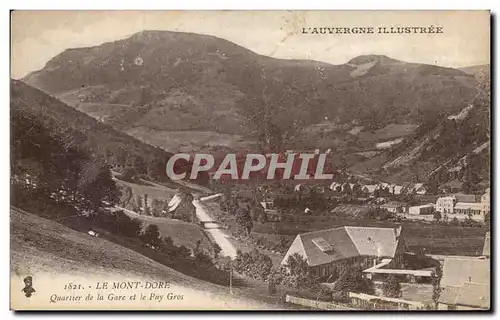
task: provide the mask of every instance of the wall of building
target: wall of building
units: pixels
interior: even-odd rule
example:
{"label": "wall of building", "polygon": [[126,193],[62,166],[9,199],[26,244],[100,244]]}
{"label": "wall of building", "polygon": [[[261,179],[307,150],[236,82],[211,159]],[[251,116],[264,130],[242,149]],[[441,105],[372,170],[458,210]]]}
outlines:
{"label": "wall of building", "polygon": [[310,267],[312,274],[325,280],[331,276],[330,281],[335,281],[339,276],[342,269],[351,267],[354,265],[360,265],[362,269],[368,268],[378,263],[378,259],[373,257],[363,257],[360,256],[336,261],[330,263],[317,266]]}
{"label": "wall of building", "polygon": [[432,214],[434,210],[434,206],[412,206],[414,207],[409,207],[409,214],[419,215],[422,214]]}

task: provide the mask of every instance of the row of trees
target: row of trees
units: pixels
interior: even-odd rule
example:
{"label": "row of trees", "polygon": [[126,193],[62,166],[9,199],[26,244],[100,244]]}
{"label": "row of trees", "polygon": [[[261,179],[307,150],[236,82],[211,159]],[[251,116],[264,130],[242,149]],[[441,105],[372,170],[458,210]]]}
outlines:
{"label": "row of trees", "polygon": [[168,212],[168,202],[157,199],[152,199],[150,202],[147,193],[142,196],[138,194],[135,198],[135,201],[132,199],[129,204],[134,211],[144,215],[149,215],[157,217],[165,216]]}
{"label": "row of trees", "polygon": [[[480,222],[476,221],[472,219],[472,215],[470,215],[464,220],[458,220],[456,216],[452,219],[448,221],[444,221],[442,215],[439,211],[435,211],[434,214],[434,219],[435,221],[443,224],[447,224],[451,226],[473,227],[481,227],[484,225]],[[489,213],[485,215],[485,224],[489,226],[490,220],[490,215]]]}

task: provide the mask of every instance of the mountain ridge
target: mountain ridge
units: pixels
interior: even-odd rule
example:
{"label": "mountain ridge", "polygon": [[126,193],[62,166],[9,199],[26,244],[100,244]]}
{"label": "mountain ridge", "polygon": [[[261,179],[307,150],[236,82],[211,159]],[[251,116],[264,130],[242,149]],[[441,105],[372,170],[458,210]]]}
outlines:
{"label": "mountain ridge", "polygon": [[[396,129],[402,126],[433,129],[437,120],[458,113],[475,99],[477,79],[461,70],[430,65],[400,61],[384,55],[364,55],[352,58],[346,64],[334,65],[318,61],[278,59],[261,55],[224,39],[199,34],[164,31],[144,31],[123,39],[93,47],[68,50],[50,60],[44,68],[25,77],[24,81],[50,93],[77,109],[123,132],[171,152],[188,151],[240,150],[257,151],[267,145],[277,151],[288,147],[307,148],[331,148],[344,155],[349,148],[357,152],[374,148],[371,132]],[[309,141],[316,141],[322,145],[312,147]],[[362,134],[350,134],[359,130]]]}

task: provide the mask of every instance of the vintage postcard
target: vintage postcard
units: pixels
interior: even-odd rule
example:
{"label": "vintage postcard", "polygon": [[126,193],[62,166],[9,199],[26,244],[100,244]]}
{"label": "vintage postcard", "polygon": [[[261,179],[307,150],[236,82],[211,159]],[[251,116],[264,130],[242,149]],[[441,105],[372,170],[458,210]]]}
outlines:
{"label": "vintage postcard", "polygon": [[12,11],[11,20],[10,130],[11,134],[10,263],[11,309],[16,310],[320,310],[343,311],[372,310],[491,310],[490,203],[491,172],[490,65],[490,11]]}

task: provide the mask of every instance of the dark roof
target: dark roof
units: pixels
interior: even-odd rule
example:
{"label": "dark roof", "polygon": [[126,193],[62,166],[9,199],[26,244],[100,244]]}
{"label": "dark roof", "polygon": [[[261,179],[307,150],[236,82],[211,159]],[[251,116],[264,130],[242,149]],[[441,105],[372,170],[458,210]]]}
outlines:
{"label": "dark roof", "polygon": [[485,256],[490,256],[490,232],[487,232],[485,236],[485,240],[484,243],[482,255]]}
{"label": "dark roof", "polygon": [[455,193],[454,195],[458,203],[459,202],[464,202],[471,203],[476,202],[477,198],[476,195],[472,194]]}
{"label": "dark roof", "polygon": [[[390,257],[394,257],[398,241],[396,237],[399,235],[400,230],[389,228],[353,227],[346,226],[338,228],[323,230],[300,234],[297,236],[301,242],[304,249],[305,257],[310,266],[320,265],[335,261],[358,256]],[[332,250],[326,251],[323,250],[312,240],[322,238],[325,242],[329,244]]]}

